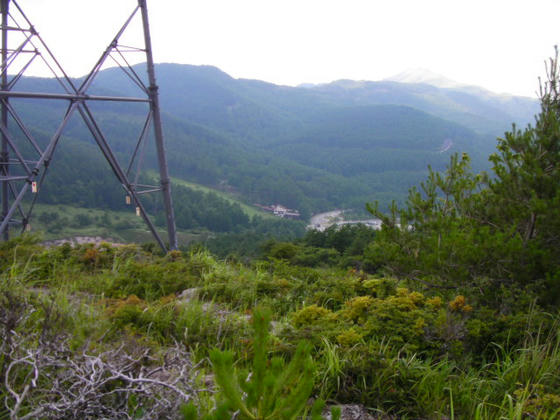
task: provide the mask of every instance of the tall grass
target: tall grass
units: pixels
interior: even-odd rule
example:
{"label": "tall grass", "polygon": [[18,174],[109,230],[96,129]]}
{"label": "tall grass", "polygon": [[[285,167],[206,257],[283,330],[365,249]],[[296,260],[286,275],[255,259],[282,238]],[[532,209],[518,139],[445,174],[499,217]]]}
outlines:
{"label": "tall grass", "polygon": [[539,335],[528,338],[524,347],[517,349],[505,350],[503,346],[496,344],[496,360],[476,368],[461,370],[452,361],[444,360],[434,363],[424,362],[424,372],[421,379],[414,385],[413,389],[418,411],[428,416],[439,415],[448,417],[482,419],[557,418],[560,414],[560,337],[558,333],[558,323],[556,323],[555,333],[545,336]]}
{"label": "tall grass", "polygon": [[448,358],[437,360],[423,357],[419,354],[395,351],[390,340],[382,339],[359,343],[352,348],[342,348],[323,337],[318,353],[317,391],[324,398],[350,403],[361,402],[380,412],[405,418],[440,419],[524,419],[531,418],[554,419],[560,417],[560,337],[557,322],[551,334],[528,335],[525,345],[520,348],[506,349],[503,345],[493,344],[496,356],[492,362],[477,365],[473,362],[458,362]]}

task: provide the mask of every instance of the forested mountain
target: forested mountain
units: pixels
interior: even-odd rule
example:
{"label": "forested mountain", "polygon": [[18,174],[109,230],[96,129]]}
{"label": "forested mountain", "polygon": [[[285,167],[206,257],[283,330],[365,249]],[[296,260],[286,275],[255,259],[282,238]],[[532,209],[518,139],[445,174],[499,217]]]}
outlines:
{"label": "forested mountain", "polygon": [[[379,200],[385,205],[393,199],[401,200],[410,187],[426,176],[428,164],[436,170],[442,170],[453,152],[468,152],[473,158],[473,166],[478,169],[486,168],[486,157],[495,147],[495,138],[514,122],[525,125],[536,111],[538,102],[525,98],[505,97],[471,89],[444,89],[422,84],[341,81],[310,87],[288,87],[252,80],[235,79],[213,67],[170,64],[159,64],[156,70],[159,85],[170,171],[172,176],[235,192],[248,203],[278,203],[300,210],[304,216],[335,207],[363,208],[365,201]],[[108,182],[112,172],[100,173],[104,166],[83,125],[76,116],[67,130],[44,192],[47,200],[60,202],[77,201],[86,206],[102,206],[114,202],[121,192],[116,182]],[[143,118],[139,105],[92,104],[100,124],[123,163],[130,153]],[[34,134],[44,139],[53,131],[64,109],[64,104],[18,100],[16,105],[26,120],[33,115]],[[137,89],[118,68],[104,70],[97,77],[93,91],[100,94],[137,95]],[[21,80],[19,90],[53,91],[55,82],[48,79],[29,78]],[[147,148],[146,165],[154,166],[154,150]],[[63,178],[69,183],[63,194],[58,188]]]}
{"label": "forested mountain", "polygon": [[511,123],[515,122],[523,126],[527,123],[534,122],[534,116],[538,111],[537,101],[532,98],[514,96],[502,94],[497,94],[475,86],[458,86],[441,87],[428,82],[415,82],[411,79],[403,79],[402,81],[390,80],[375,82],[342,80],[325,85],[312,86],[313,91],[325,92],[341,101],[351,104],[401,104],[416,108],[448,120],[453,121],[471,128],[481,134],[498,135],[511,128]]}

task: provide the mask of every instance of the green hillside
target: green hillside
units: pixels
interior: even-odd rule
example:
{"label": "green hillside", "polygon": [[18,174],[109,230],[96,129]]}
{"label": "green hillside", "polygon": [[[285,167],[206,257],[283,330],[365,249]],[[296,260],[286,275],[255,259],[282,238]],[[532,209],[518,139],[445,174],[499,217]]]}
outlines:
{"label": "green hillside", "polygon": [[[412,102],[400,94],[405,87],[389,83],[386,88],[395,92],[393,105],[370,91],[371,86],[351,89],[343,95],[321,87],[311,89],[282,87],[256,81],[236,80],[215,68],[161,64],[158,69],[170,173],[176,178],[215,188],[225,184],[247,202],[265,204],[280,203],[300,210],[306,218],[313,212],[341,207],[363,208],[363,203],[376,198],[387,204],[393,199],[402,200],[409,186],[417,183],[424,176],[428,164],[437,169],[442,169],[449,154],[439,152],[446,141],[450,147],[449,152],[470,152],[477,167],[487,166],[486,157],[493,147],[494,141],[481,136],[470,129],[421,111],[423,102]],[[93,103],[92,108],[116,152],[124,160],[129,155],[143,118],[137,105],[110,104],[102,106]],[[16,103],[25,119],[41,115],[41,134],[53,128],[64,106],[43,102],[31,106],[27,100]],[[135,87],[125,83],[119,69],[108,69],[100,74],[95,86],[97,93],[135,95]],[[66,143],[79,144],[87,142],[89,137],[82,124],[77,119],[68,127]],[[50,80],[31,78],[21,80],[22,89],[54,89]],[[155,165],[153,148],[145,150],[147,167]],[[82,159],[82,166],[89,164],[89,159]],[[61,160],[70,160],[62,152]],[[96,153],[84,149],[79,153]]]}
{"label": "green hillside", "polygon": [[[387,214],[375,203],[367,204],[368,212],[384,221],[378,232],[360,224],[294,235],[301,226],[245,214],[240,204],[200,187],[173,186],[182,224],[195,223],[226,235],[215,240],[226,251],[226,240],[237,249],[222,261],[211,254],[212,240],[163,255],[155,246],[141,245],[84,244],[43,247],[36,236],[24,235],[0,244],[0,419],[111,418],[204,420],[241,419],[339,419],[343,416],[390,419],[557,419],[560,413],[560,168],[560,70],[557,57],[551,61],[536,125],[506,133],[498,142],[488,173],[473,169],[468,153],[452,154],[443,172],[430,169],[418,188],[411,188],[403,205],[394,205]],[[61,203],[38,209],[38,221],[60,230],[92,224],[123,224],[138,229],[130,214],[63,207]],[[86,206],[111,201],[111,186],[105,194],[80,195],[84,190],[98,191],[96,176],[63,198]],[[397,111],[416,126],[430,120],[446,136],[471,133],[399,106]],[[90,149],[77,137],[59,161],[67,164]],[[257,241],[272,230],[292,234],[293,238]],[[440,139],[418,136],[420,149],[437,145]],[[365,119],[372,132],[380,133],[383,120]],[[93,174],[92,163],[85,159],[82,171]],[[397,149],[411,143],[404,141],[386,144]],[[331,133],[343,128],[330,119]],[[362,108],[366,116],[379,109]],[[396,132],[408,131],[405,122]]]}
{"label": "green hillside", "polygon": [[[177,185],[174,199],[179,229],[207,229],[217,232],[232,232],[249,228],[256,213],[252,204],[279,204],[299,210],[304,221],[314,213],[339,208],[363,211],[365,202],[378,201],[386,209],[393,200],[403,204],[409,186],[417,185],[427,175],[427,166],[442,171],[451,153],[468,152],[476,169],[488,169],[487,155],[494,149],[496,132],[491,137],[479,122],[484,117],[493,130],[515,121],[523,122],[534,103],[521,98],[508,100],[492,96],[486,92],[462,92],[390,82],[340,82],[308,88],[292,88],[251,80],[236,80],[214,67],[162,64],[157,66],[163,115],[165,139],[170,172]],[[79,117],[74,116],[64,134],[39,199],[41,203],[125,211],[122,191]],[[91,108],[122,165],[126,167],[144,118],[141,104],[94,103]],[[60,120],[65,104],[46,100],[35,102],[22,99],[12,102],[40,144],[45,144]],[[98,75],[93,92],[101,94],[137,95],[136,89],[118,69],[106,69]],[[19,90],[56,91],[52,79],[24,78],[19,83]],[[154,146],[148,145],[143,156],[145,170],[153,170],[156,165]],[[157,197],[147,197],[146,205],[151,212],[162,208]],[[217,191],[227,191],[231,194],[226,198]]]}
{"label": "green hillside", "polygon": [[[193,190],[216,195],[232,204],[236,204],[240,206],[243,211],[248,217],[252,217],[256,216],[271,219],[277,218],[275,216],[256,207],[248,205],[236,198],[231,194],[198,184],[193,183],[188,181],[176,178],[172,178],[172,182],[177,185],[186,187]],[[155,176],[155,172],[149,175]]]}

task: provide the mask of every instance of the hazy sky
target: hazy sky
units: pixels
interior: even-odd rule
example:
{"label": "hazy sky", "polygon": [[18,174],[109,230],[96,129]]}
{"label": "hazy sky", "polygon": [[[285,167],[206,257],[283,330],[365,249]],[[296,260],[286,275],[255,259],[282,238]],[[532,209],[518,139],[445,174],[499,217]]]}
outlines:
{"label": "hazy sky", "polygon": [[[559,0],[306,0],[148,0],[155,61],[215,65],[234,77],[259,79],[279,84],[322,83],[343,78],[361,80],[380,80],[410,68],[426,68],[462,83],[478,85],[499,93],[505,92],[533,97],[538,87],[537,77],[544,75],[544,60],[553,54],[553,47],[560,42],[558,19],[560,8]],[[72,77],[86,74],[136,4],[135,0],[16,0]],[[137,45],[141,44],[140,32],[131,31],[128,40]]]}

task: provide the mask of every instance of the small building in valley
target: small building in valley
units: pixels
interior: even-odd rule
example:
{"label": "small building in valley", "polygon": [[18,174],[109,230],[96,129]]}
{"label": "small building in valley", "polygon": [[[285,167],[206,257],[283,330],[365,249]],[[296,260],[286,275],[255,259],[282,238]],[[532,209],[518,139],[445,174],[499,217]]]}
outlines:
{"label": "small building in valley", "polygon": [[294,209],[290,209],[279,204],[267,206],[264,206],[260,204],[256,204],[254,205],[265,211],[273,214],[276,216],[283,218],[296,219],[300,218],[300,212]]}

